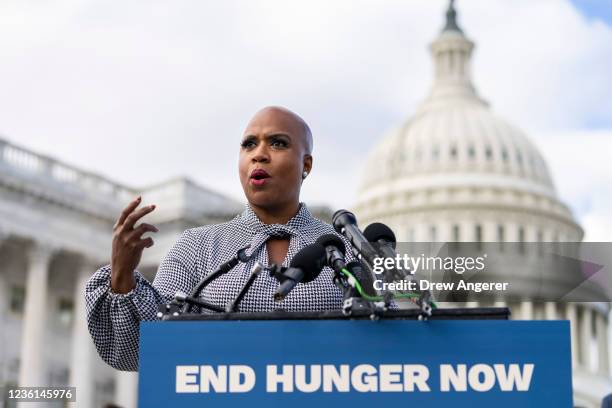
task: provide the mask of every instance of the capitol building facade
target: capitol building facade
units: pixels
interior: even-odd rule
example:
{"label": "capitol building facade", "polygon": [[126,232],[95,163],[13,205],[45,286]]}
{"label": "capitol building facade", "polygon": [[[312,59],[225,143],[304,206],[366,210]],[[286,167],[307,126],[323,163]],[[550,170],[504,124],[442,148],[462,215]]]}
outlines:
{"label": "capitol building facade", "polygon": [[[144,189],[133,189],[0,139],[0,387],[22,385],[76,386],[77,407],[82,408],[101,407],[113,402],[124,408],[137,407],[137,374],[118,371],[105,364],[97,354],[86,325],[84,297],[85,283],[99,267],[110,262],[112,227],[124,205],[141,193],[145,202],[158,202],[158,211],[150,216],[150,221],[158,226],[160,231],[156,236],[156,245],[144,252],[139,269],[152,281],[159,262],[182,232],[188,228],[227,221],[243,210],[244,205],[182,178]],[[8,400],[0,401],[0,408],[11,407]]]}
{"label": "capitol building facade", "polygon": [[[159,228],[155,246],[144,252],[140,270],[152,281],[159,262],[181,232],[190,227],[227,221],[244,209],[241,203],[182,178],[138,190],[32,151],[0,138],[0,385],[76,385],[79,408],[99,407],[111,402],[126,408],[136,406],[137,374],[119,372],[104,364],[96,353],[86,326],[83,291],[85,282],[99,266],[108,263],[112,227],[124,204],[141,193],[144,201],[159,204],[149,220]],[[487,103],[478,96],[470,77],[471,55],[474,45],[459,28],[451,2],[444,29],[431,46],[436,74],[431,92],[412,117],[385,137],[370,154],[354,210],[362,226],[375,221],[384,222],[395,231],[399,241],[484,241],[511,242],[582,241],[583,232],[566,205],[559,200],[544,159],[526,135],[491,112]],[[574,381],[574,405],[587,408],[598,408],[602,396],[612,391],[608,360],[608,303],[558,303],[498,298],[487,302],[472,302],[472,306],[510,305],[515,319],[567,319],[571,320]],[[324,209],[313,209],[318,218],[329,219]],[[0,401],[0,408],[9,406],[7,401]]]}

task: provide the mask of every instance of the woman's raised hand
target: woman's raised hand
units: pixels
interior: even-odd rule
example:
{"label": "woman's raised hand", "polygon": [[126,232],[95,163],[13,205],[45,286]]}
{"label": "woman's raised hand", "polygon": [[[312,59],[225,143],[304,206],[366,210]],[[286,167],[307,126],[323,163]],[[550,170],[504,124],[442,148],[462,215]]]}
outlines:
{"label": "woman's raised hand", "polygon": [[152,237],[142,238],[142,235],[147,232],[158,232],[158,229],[153,225],[146,223],[141,223],[135,227],[135,223],[141,218],[155,209],[155,205],[150,205],[137,209],[141,202],[141,197],[139,196],[128,205],[122,212],[113,229],[111,265],[111,287],[114,293],[127,293],[133,289],[136,284],[134,276],[134,271],[140,262],[143,250],[154,245]]}

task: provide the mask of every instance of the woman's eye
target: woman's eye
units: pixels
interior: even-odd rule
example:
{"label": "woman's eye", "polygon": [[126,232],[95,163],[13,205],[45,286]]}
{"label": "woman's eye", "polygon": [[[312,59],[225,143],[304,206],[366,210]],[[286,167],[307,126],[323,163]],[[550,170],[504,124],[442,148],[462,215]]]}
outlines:
{"label": "woman's eye", "polygon": [[251,140],[246,140],[241,143],[241,147],[247,149],[251,148],[255,146],[255,142]]}
{"label": "woman's eye", "polygon": [[274,147],[279,147],[283,148],[288,146],[288,144],[286,141],[280,140],[275,140],[270,144]]}

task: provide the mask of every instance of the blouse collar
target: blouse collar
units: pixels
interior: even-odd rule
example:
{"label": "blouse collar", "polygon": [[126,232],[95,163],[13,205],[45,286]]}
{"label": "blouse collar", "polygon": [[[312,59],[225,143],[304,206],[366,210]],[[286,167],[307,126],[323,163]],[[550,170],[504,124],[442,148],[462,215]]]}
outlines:
{"label": "blouse collar", "polygon": [[313,217],[305,203],[300,203],[297,214],[285,224],[265,224],[261,221],[248,203],[247,202],[245,210],[240,216],[240,221],[255,233],[263,232],[269,235],[297,235],[298,231],[312,221]]}

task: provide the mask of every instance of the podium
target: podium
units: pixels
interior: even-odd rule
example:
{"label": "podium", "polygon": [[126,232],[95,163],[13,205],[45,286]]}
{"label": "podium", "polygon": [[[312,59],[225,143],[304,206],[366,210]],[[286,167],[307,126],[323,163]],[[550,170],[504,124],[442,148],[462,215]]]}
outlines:
{"label": "podium", "polygon": [[429,320],[419,322],[417,310],[390,310],[379,320],[370,320],[367,313],[357,313],[349,319],[338,312],[291,313],[285,312],[259,313],[239,313],[176,316],[167,321],[141,322],[139,407],[372,407],[381,404],[417,407],[572,407],[572,395],[570,330],[568,321],[509,321],[507,308],[476,308],[472,309],[436,309]]}

